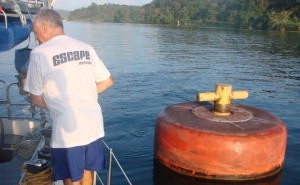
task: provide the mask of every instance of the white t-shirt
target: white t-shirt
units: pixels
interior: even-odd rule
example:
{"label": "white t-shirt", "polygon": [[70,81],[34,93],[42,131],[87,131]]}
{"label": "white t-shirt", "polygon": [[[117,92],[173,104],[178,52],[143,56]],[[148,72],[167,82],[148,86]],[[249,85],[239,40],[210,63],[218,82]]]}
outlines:
{"label": "white t-shirt", "polygon": [[94,49],[89,45],[64,35],[60,35],[55,37],[32,50],[30,57],[30,62],[25,86],[24,90],[35,95],[43,95],[45,101],[49,110],[51,118],[53,119],[53,126],[51,145],[54,148],[66,148],[88,144],[104,136],[104,130],[102,113],[101,108],[98,102],[98,97],[96,83],[110,78],[110,73],[96,53]]}

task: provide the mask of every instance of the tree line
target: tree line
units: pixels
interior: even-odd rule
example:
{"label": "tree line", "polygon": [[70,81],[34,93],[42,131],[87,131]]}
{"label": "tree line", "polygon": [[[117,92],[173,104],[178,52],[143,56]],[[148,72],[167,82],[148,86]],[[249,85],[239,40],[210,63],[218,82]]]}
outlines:
{"label": "tree line", "polygon": [[233,27],[252,29],[264,29],[281,30],[300,31],[300,0],[153,0],[152,2],[143,6],[132,6],[111,4],[99,5],[92,3],[89,7],[73,10],[67,19],[73,21],[99,21],[106,22],[129,23],[162,24],[179,24],[183,25],[206,24],[210,24],[227,25]]}

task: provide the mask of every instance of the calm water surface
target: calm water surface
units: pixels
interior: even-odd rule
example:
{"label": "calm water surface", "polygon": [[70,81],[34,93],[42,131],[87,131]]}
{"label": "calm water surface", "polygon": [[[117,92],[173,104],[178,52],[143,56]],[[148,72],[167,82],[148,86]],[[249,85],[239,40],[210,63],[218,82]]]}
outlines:
{"label": "calm water surface", "polygon": [[[124,169],[134,185],[193,184],[201,185],[221,183],[201,182],[175,175],[153,163],[153,146],[155,122],[158,113],[167,106],[172,104],[189,101],[195,101],[197,92],[213,91],[216,83],[229,83],[237,90],[244,89],[249,91],[250,97],[246,100],[234,102],[245,104],[266,110],[281,118],[288,128],[288,142],[284,168],[280,176],[269,182],[261,182],[257,184],[270,184],[297,185],[300,181],[300,113],[300,33],[285,33],[258,31],[237,30],[208,27],[204,28],[183,28],[125,24],[83,23],[65,22],[65,29],[67,34],[89,43],[94,46],[96,50],[110,70],[115,80],[115,86],[100,96],[104,115],[106,131],[106,141],[113,149]],[[13,56],[11,52],[1,53],[0,78],[12,82],[14,78]],[[119,170],[114,170],[112,184],[120,185],[126,183]]]}

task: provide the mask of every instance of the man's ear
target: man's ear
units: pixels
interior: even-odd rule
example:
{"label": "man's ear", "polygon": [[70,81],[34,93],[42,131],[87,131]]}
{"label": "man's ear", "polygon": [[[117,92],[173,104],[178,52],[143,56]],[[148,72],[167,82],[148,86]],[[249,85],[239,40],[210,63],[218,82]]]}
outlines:
{"label": "man's ear", "polygon": [[47,25],[44,23],[43,24],[42,22],[41,27],[44,33],[45,32],[49,29],[48,28]]}

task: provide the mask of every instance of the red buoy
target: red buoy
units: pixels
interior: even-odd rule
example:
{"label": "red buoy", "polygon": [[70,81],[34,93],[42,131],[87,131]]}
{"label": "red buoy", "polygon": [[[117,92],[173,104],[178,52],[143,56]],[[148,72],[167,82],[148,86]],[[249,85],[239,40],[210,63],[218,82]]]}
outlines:
{"label": "red buoy", "polygon": [[155,134],[155,157],[165,166],[179,173],[195,177],[199,177],[208,179],[231,180],[244,180],[257,179],[273,175],[277,173],[282,169],[284,160],[287,137],[287,132],[286,127],[280,119],[269,113],[263,110],[248,106],[236,104],[230,106],[230,115],[226,116],[221,116],[213,112],[213,105],[207,103],[187,102],[169,106],[160,113],[157,119]]}

